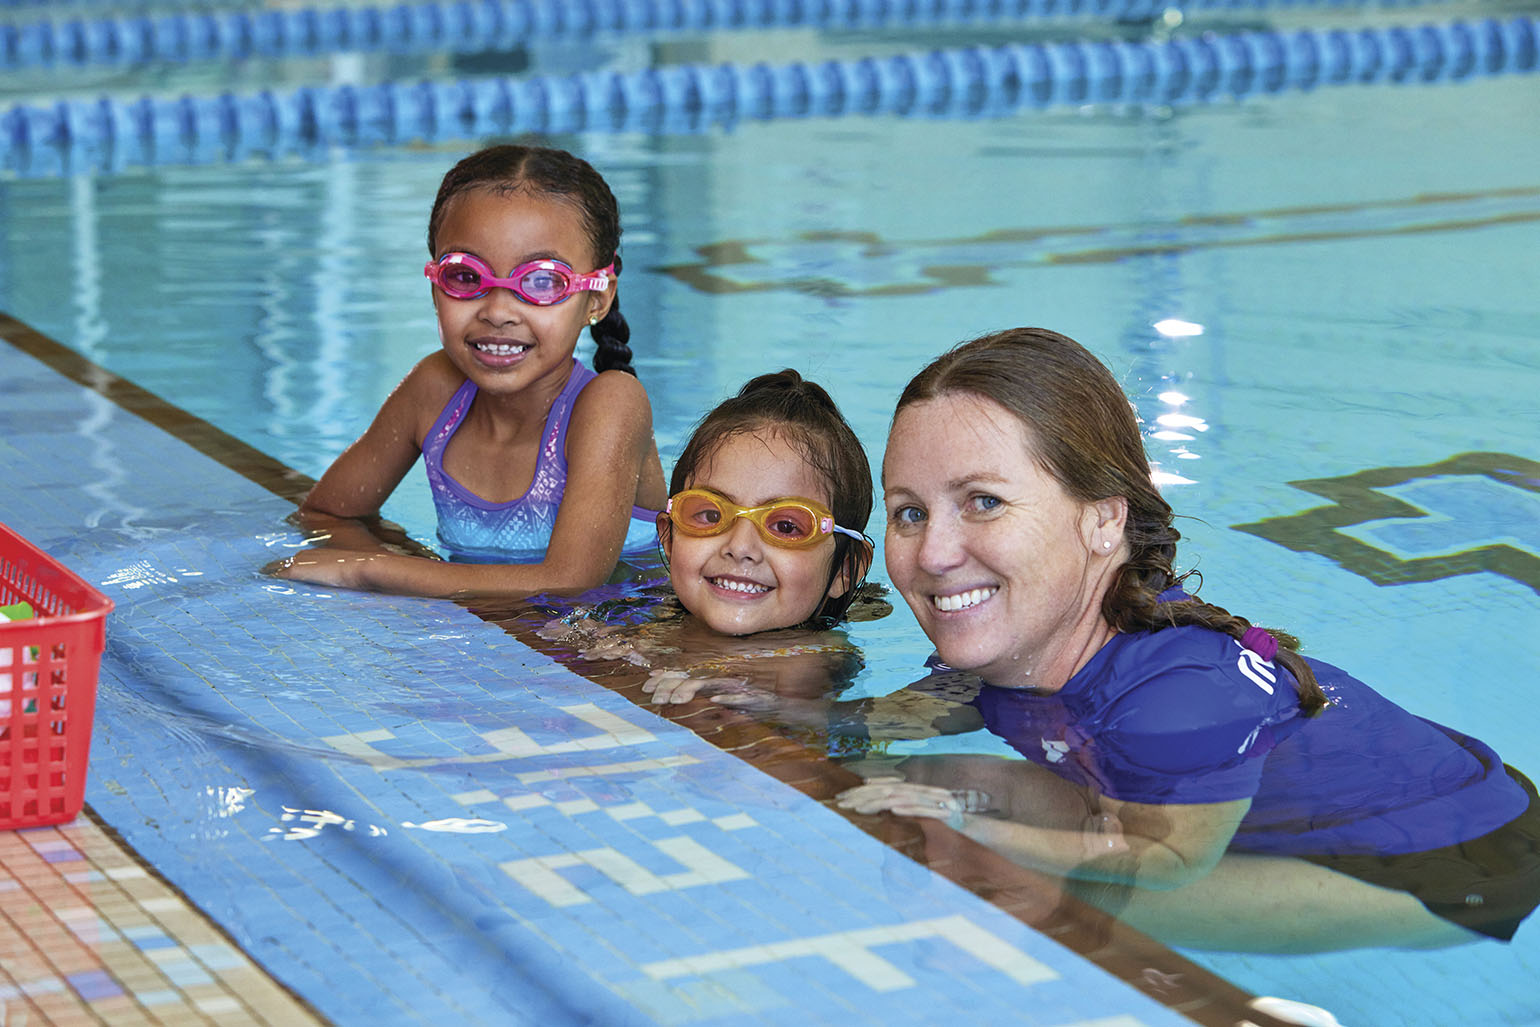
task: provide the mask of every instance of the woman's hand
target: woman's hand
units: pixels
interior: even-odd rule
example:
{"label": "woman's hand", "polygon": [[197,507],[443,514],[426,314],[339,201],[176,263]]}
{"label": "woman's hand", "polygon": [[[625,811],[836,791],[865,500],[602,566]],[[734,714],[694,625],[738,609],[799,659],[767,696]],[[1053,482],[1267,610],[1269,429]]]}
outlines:
{"label": "woman's hand", "polygon": [[886,811],[905,816],[914,816],[944,821],[957,830],[964,830],[964,814],[978,811],[971,808],[970,797],[941,787],[910,782],[898,777],[877,777],[837,795],[836,803],[839,807],[859,813],[870,814]]}
{"label": "woman's hand", "polygon": [[753,685],[744,677],[692,677],[686,671],[674,670],[653,671],[643,686],[643,691],[651,695],[654,705],[685,704],[698,696],[708,697],[714,702],[740,709],[771,708],[777,700],[774,694]]}
{"label": "woman's hand", "polygon": [[[1161,890],[1183,887],[1207,875],[1219,861],[1251,803],[1247,800],[1205,804],[1137,804],[1094,795],[1094,802],[1080,801],[1081,814],[1071,824],[1051,805],[1047,825],[1029,796],[1011,795],[1011,786],[989,787],[992,800],[979,790],[983,802],[974,802],[975,789],[957,790],[882,776],[837,796],[838,806],[860,813],[883,812],[940,820],[1024,866],[1065,876],[1129,884]],[[1033,791],[1051,777],[1026,764],[1016,786]],[[976,815],[985,806],[997,806],[1005,815]]]}

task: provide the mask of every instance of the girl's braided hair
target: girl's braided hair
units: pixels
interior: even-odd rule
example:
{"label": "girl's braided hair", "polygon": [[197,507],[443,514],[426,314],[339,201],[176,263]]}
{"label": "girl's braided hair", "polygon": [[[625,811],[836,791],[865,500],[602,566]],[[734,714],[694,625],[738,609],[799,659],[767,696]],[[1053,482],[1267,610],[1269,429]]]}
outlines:
{"label": "girl's braided hair", "polygon": [[[621,232],[617,201],[604,179],[589,163],[564,150],[504,143],[483,149],[463,158],[443,178],[431,212],[426,236],[431,257],[437,258],[436,239],[450,200],[461,193],[478,188],[501,194],[521,192],[551,196],[572,204],[581,217],[598,268],[614,263],[617,277],[622,268],[618,248]],[[634,375],[629,326],[621,313],[618,291],[605,317],[589,328],[597,346],[594,361],[595,371],[618,370]]]}
{"label": "girl's braided hair", "polygon": [[[795,446],[826,485],[832,500],[829,506],[837,524],[863,533],[870,517],[873,500],[871,471],[863,446],[826,391],[791,368],[753,378],[735,395],[711,410],[695,428],[674,467],[669,488],[671,496],[685,489],[692,477],[730,437],[764,430],[779,434]],[[812,627],[829,628],[842,621],[860,586],[870,553],[846,535],[834,534],[835,549],[826,590],[844,567],[850,587],[838,597],[825,598],[808,622]]]}
{"label": "girl's braided hair", "polygon": [[[896,409],[951,393],[965,393],[989,400],[1013,414],[1027,429],[1040,465],[1077,501],[1085,503],[1123,496],[1129,504],[1124,538],[1130,555],[1102,600],[1102,616],[1112,627],[1123,632],[1154,631],[1177,625],[1200,625],[1241,640],[1251,623],[1195,596],[1161,602],[1159,595],[1188,578],[1172,569],[1180,534],[1172,524],[1173,511],[1154,485],[1134,409],[1107,368],[1074,340],[1043,328],[1017,328],[981,337],[955,347],[931,363],[907,385]],[[1299,639],[1281,630],[1265,629],[1279,643],[1275,659],[1296,678],[1302,711],[1313,716],[1329,702],[1310,667],[1298,653]]]}

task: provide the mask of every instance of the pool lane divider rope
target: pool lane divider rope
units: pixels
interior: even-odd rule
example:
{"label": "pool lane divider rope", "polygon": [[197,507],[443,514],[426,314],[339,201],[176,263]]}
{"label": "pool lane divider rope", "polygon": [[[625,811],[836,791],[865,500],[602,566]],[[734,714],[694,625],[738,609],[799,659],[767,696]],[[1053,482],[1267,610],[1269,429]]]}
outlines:
{"label": "pool lane divider rope", "polygon": [[324,146],[364,146],[535,132],[619,131],[684,132],[745,120],[883,114],[940,118],[1000,116],[1020,109],[1075,105],[1177,105],[1338,85],[1434,83],[1536,70],[1537,19],[1523,16],[1509,19],[1328,31],[1257,31],[1156,41],[1085,41],[973,47],[815,63],[682,65],[625,72],[300,87],[294,90],[205,96],[69,99],[46,105],[20,104],[0,113],[0,163],[26,171],[30,151],[54,149],[87,160],[110,158],[109,163],[182,163]]}
{"label": "pool lane divider rope", "polygon": [[[441,0],[437,2],[316,8],[176,12],[44,20],[0,25],[0,71],[36,67],[170,63],[204,60],[305,57],[348,52],[416,53],[429,52],[471,53],[507,50],[537,39],[587,36],[598,33],[689,32],[779,28],[866,29],[1070,18],[1089,18],[1137,23],[1157,19],[1170,4],[1163,0]],[[1195,0],[1177,5],[1184,10],[1226,11],[1266,8],[1369,6],[1370,0]]]}

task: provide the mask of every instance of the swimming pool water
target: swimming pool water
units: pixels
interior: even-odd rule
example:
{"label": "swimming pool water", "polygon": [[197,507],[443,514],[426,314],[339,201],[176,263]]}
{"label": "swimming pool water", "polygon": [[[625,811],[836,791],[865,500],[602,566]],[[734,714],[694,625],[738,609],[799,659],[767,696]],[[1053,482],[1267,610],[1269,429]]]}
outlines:
{"label": "swimming pool water", "polygon": [[[1540,623],[1539,362],[1533,294],[1540,239],[1540,96],[1530,75],[1450,83],[1348,86],[1175,107],[1058,106],[995,118],[852,117],[751,120],[691,133],[583,133],[547,137],[595,162],[616,190],[625,223],[623,300],[666,467],[698,415],[755,373],[791,365],[829,388],[878,462],[895,395],[917,368],[949,344],[998,327],[1037,323],[1083,340],[1115,369],[1149,428],[1150,452],[1189,538],[1180,562],[1203,570],[1208,597],[1255,620],[1296,630],[1313,653],[1348,667],[1413,711],[1479,735],[1522,771],[1540,772],[1540,721],[1529,695],[1540,665],[1528,640]],[[436,337],[421,266],[426,212],[443,170],[481,140],[455,139],[248,160],[5,179],[0,185],[0,308],[296,469],[317,476]],[[1427,954],[1374,951],[1291,958],[1192,954],[1247,989],[1321,1003],[1347,1024],[1540,1024],[1540,933],[1529,923],[1514,943]],[[955,28],[927,33],[804,30],[536,45],[507,60],[530,72],[557,73],[599,59],[609,69],[693,61],[835,57],[992,40],[1011,30]],[[91,72],[85,80],[35,71],[6,85],[10,98],[240,89],[275,73],[285,84],[464,76],[495,70],[487,57],[336,57]],[[928,648],[902,604],[890,618],[850,628],[868,658],[857,687],[881,693],[916,678]],[[432,509],[419,473],[385,511],[420,539],[432,540]],[[1335,530],[1307,533],[1293,517],[1333,503],[1346,509]],[[1426,517],[1384,517],[1377,495],[1411,501]],[[1406,13],[1334,10],[1333,21],[1364,24]],[[1063,24],[1031,32],[1068,36],[1101,30]],[[1465,8],[1420,8],[1422,19],[1470,14]],[[1298,483],[1327,481],[1333,497]]]}

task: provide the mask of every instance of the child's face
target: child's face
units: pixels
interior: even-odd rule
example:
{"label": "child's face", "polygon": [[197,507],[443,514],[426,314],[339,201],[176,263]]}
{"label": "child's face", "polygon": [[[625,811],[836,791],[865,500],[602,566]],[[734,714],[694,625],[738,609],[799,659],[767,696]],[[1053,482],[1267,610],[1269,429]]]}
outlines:
{"label": "child's face", "polygon": [[[735,636],[797,625],[809,619],[826,596],[840,595],[847,588],[843,573],[830,585],[828,580],[835,547],[832,534],[808,549],[786,549],[766,542],[750,520],[741,516],[721,535],[696,538],[664,527],[672,587],[687,610],[716,631]],[[686,482],[686,488],[707,488],[740,505],[756,506],[781,498],[800,495],[832,506],[832,496],[818,474],[809,466],[799,448],[779,434],[764,430],[730,436]]]}
{"label": "child's face", "polygon": [[[614,285],[602,292],[581,291],[554,305],[541,307],[521,301],[509,288],[492,288],[480,299],[453,299],[434,287],[433,294],[443,347],[458,369],[485,391],[515,393],[541,380],[565,381],[578,335],[592,317],[606,314],[614,294]],[[499,276],[507,276],[516,266],[535,259],[559,259],[581,274],[596,270],[578,210],[560,199],[522,192],[502,194],[474,187],[450,200],[435,239],[435,259],[453,251],[477,256]]]}

